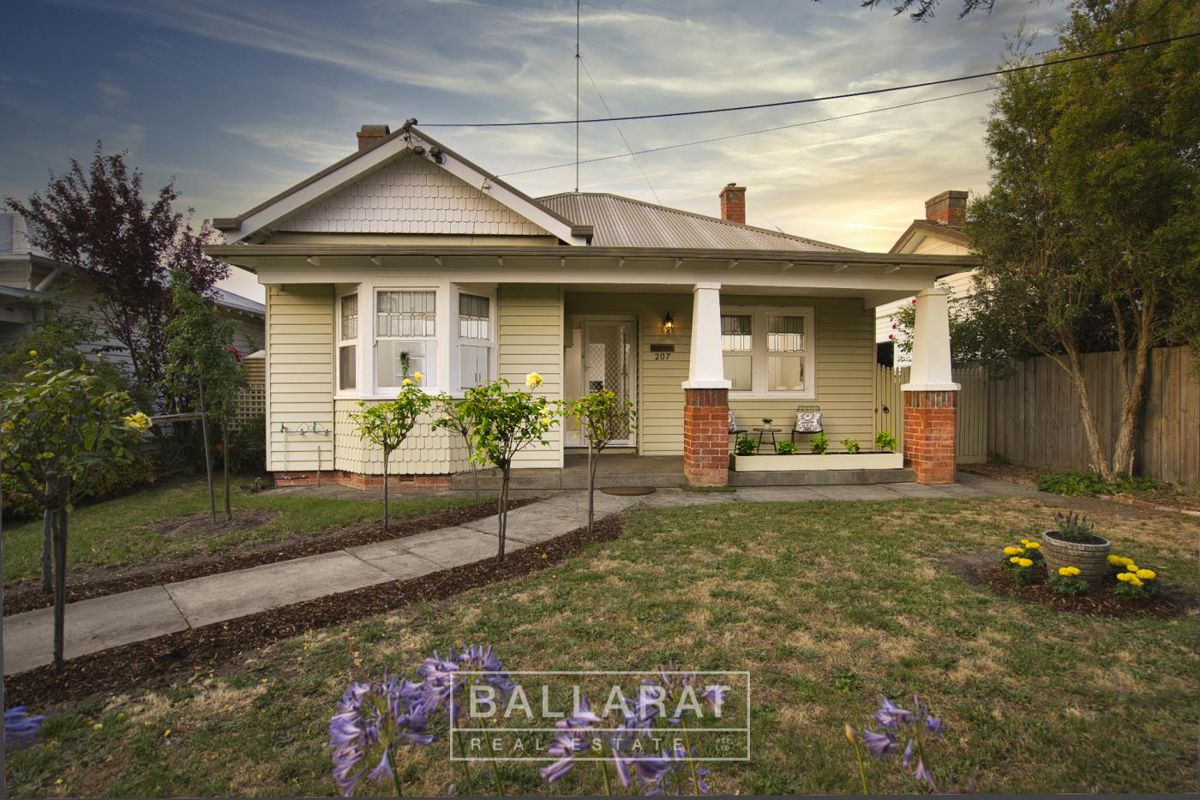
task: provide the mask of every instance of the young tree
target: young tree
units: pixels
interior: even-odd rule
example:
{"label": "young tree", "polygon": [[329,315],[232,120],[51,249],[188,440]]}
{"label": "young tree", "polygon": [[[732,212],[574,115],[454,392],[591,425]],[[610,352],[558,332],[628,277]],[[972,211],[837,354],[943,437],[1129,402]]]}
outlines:
{"label": "young tree", "polygon": [[139,434],[152,426],[149,417],[134,410],[128,392],[109,390],[88,362],[62,368],[31,353],[31,368],[20,381],[5,384],[0,391],[0,469],[11,475],[51,514],[54,563],[54,662],[57,670],[64,668],[63,635],[65,622],[68,516],[74,504],[87,489],[88,482],[132,459]]}
{"label": "young tree", "polygon": [[588,443],[588,519],[587,528],[590,533],[594,526],[594,495],[596,477],[601,451],[616,439],[628,437],[635,426],[636,413],[632,401],[622,400],[612,390],[602,389],[589,393],[568,405],[568,413],[579,421],[583,433]]}
{"label": "young tree", "polygon": [[472,458],[481,463],[489,463],[501,470],[502,481],[498,509],[498,562],[502,561],[505,554],[509,487],[514,457],[522,450],[535,443],[548,444],[547,435],[554,425],[559,412],[558,403],[533,393],[544,381],[538,373],[530,373],[526,379],[527,390],[510,391],[509,381],[502,379],[466,391],[462,412],[471,422],[471,434],[474,444]]}
{"label": "young tree", "polygon": [[481,505],[481,499],[478,474],[478,465],[473,456],[474,450],[472,436],[472,421],[468,415],[469,407],[464,403],[447,394],[443,394],[437,398],[440,414],[433,424],[433,429],[443,429],[459,435],[465,444],[473,479],[474,501],[477,510]]}
{"label": "young tree", "polygon": [[[201,294],[209,293],[214,283],[228,274],[228,266],[204,255],[202,249],[213,234],[206,221],[197,232],[173,206],[179,195],[170,182],[150,200],[142,196],[143,174],[127,166],[124,153],[104,155],[99,144],[87,168],[73,159],[67,174],[52,177],[44,193],[32,195],[26,204],[8,197],[7,205],[30,222],[30,241],[51,257],[81,271],[96,288],[98,309],[108,334],[128,351],[135,387],[149,397],[159,395],[165,375],[166,324],[173,311],[167,278],[173,269],[182,272],[191,289]],[[159,397],[167,407],[176,408],[176,397]]]}
{"label": "young tree", "polygon": [[411,431],[420,415],[430,408],[433,398],[418,385],[424,377],[417,371],[412,377],[403,378],[400,392],[395,400],[372,404],[359,402],[360,411],[351,413],[351,419],[355,422],[360,436],[380,447],[383,452],[383,473],[384,505],[383,522],[385,531],[389,528],[389,461],[393,452],[401,446]]}
{"label": "young tree", "polygon": [[[1198,293],[1200,159],[1195,156],[1200,134],[1200,50],[1183,41],[1130,54],[1004,77],[986,130],[992,176],[988,193],[969,207],[966,230],[981,259],[979,302],[999,328],[1013,336],[1015,347],[1045,354],[1071,377],[1093,466],[1106,479],[1133,473],[1137,424],[1145,394],[1151,348],[1169,336],[1182,341],[1195,336],[1193,309]],[[1194,4],[1151,4],[1104,0],[1074,3],[1070,21],[1060,33],[1061,55],[1089,52],[1124,42],[1158,40],[1200,27],[1200,8]],[[1102,439],[1082,365],[1085,351],[1115,347],[1127,362],[1117,439],[1110,453]],[[1027,43],[1021,42],[1014,57],[1026,59]]]}
{"label": "young tree", "polygon": [[[172,276],[171,288],[175,316],[167,323],[165,331],[169,339],[167,350],[167,379],[194,389],[200,417],[211,518],[216,521],[215,491],[210,443],[209,420],[212,415],[218,420],[222,438],[224,477],[224,506],[227,520],[232,518],[228,431],[238,390],[245,386],[246,378],[233,349],[233,324],[221,317],[210,304],[190,287],[184,274],[176,271]],[[177,390],[173,394],[183,396],[191,393]]]}

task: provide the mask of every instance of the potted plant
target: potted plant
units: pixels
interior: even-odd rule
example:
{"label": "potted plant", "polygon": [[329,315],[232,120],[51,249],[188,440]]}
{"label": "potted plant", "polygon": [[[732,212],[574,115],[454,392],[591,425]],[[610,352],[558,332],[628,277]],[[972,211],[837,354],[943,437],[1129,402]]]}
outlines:
{"label": "potted plant", "polygon": [[840,441],[846,452],[850,454],[857,454],[860,452],[861,448],[860,444],[857,439],[847,438]]}
{"label": "potted plant", "polygon": [[1061,513],[1056,515],[1056,528],[1044,531],[1042,535],[1043,553],[1048,573],[1054,576],[1061,567],[1075,566],[1080,570],[1078,577],[1091,584],[1104,578],[1109,570],[1108,556],[1111,549],[1111,543],[1094,532],[1091,524],[1075,512]]}
{"label": "potted plant", "polygon": [[826,454],[829,444],[828,436],[823,432],[819,432],[812,437],[811,444],[811,452],[815,454]]}
{"label": "potted plant", "polygon": [[875,438],[875,450],[882,452],[894,452],[897,445],[897,440],[895,436],[887,431],[879,431]]}
{"label": "potted plant", "polygon": [[777,454],[784,455],[792,455],[796,454],[796,445],[791,441],[782,441],[777,444],[776,449]]}
{"label": "potted plant", "polygon": [[773,424],[773,418],[760,418],[764,426],[769,427]]}

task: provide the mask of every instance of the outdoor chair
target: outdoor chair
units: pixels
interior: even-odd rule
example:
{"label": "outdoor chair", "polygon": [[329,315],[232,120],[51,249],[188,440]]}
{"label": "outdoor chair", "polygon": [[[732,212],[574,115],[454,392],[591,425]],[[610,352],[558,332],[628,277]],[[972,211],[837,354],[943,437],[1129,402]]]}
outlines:
{"label": "outdoor chair", "polygon": [[734,437],[735,443],[738,436],[746,432],[746,429],[738,427],[734,411],[731,408],[728,412],[728,431],[730,436]]}
{"label": "outdoor chair", "polygon": [[823,432],[822,419],[822,413],[819,406],[811,405],[799,405],[797,409],[795,423],[791,432],[791,440],[794,444],[797,434],[814,434]]}

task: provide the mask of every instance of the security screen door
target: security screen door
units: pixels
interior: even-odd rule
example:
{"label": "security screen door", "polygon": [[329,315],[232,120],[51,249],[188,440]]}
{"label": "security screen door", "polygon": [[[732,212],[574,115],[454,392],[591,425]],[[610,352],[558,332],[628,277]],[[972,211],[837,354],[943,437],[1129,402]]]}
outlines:
{"label": "security screen door", "polygon": [[[634,402],[636,407],[636,387],[637,377],[635,325],[633,321],[585,320],[582,324],[582,335],[581,394],[600,389],[607,389],[615,392],[620,399]],[[635,431],[627,429],[625,435],[611,444],[618,446],[632,446],[636,444]]]}

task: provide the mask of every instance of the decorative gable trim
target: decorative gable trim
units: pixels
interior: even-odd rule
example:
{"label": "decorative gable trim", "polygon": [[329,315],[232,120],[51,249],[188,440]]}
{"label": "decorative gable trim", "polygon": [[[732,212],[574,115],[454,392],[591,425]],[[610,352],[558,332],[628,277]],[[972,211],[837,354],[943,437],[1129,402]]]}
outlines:
{"label": "decorative gable trim", "polygon": [[483,192],[534,225],[570,245],[583,246],[590,242],[590,232],[582,226],[577,226],[498,178],[446,148],[411,125],[407,125],[369,148],[359,151],[238,217],[214,219],[214,226],[226,233],[226,241],[231,244],[246,240],[262,232],[273,231],[286,218],[303,211],[393,160],[407,154],[426,159],[467,184]]}

